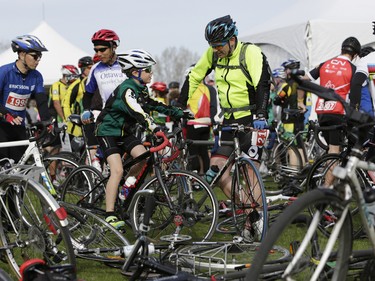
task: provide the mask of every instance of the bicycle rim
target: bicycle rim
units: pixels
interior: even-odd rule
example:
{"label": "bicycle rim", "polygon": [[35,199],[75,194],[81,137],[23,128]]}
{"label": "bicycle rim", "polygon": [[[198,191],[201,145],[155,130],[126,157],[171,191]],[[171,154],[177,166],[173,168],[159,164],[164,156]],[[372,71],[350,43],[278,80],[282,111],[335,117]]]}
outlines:
{"label": "bicycle rim", "polygon": [[105,209],[105,191],[106,179],[104,179],[101,173],[94,168],[90,166],[85,165],[77,168],[72,171],[64,183],[61,194],[61,200],[68,203],[75,204],[90,210],[97,213],[102,214]]}
{"label": "bicycle rim", "polygon": [[[166,190],[163,190],[156,177],[152,178],[139,189],[151,189],[155,190],[156,207],[151,218],[150,226],[150,230],[146,235],[155,240],[171,239],[185,236],[190,237],[194,241],[202,241],[210,239],[215,231],[218,217],[218,209],[216,196],[208,185],[198,176],[194,173],[187,171],[172,170],[174,171],[166,171],[163,178]],[[144,198],[139,198],[136,202],[134,209],[130,210],[134,230],[138,231],[140,223],[142,222],[144,206]]]}
{"label": "bicycle rim", "polygon": [[[187,246],[177,251],[174,258],[171,258],[177,266],[190,269],[194,275],[200,275],[209,276],[219,274],[226,274],[230,272],[242,270],[248,268],[256,253],[261,243],[253,242],[255,243],[247,243],[243,241],[239,241],[237,242],[227,242],[197,243],[194,245]],[[288,249],[276,246],[271,249],[275,259],[276,260],[285,258],[290,255]]]}
{"label": "bicycle rim", "polygon": [[60,203],[66,210],[69,216],[68,219],[69,223],[68,227],[70,231],[73,245],[74,246],[77,257],[109,263],[124,263],[123,248],[129,245],[128,240],[117,230],[100,218],[91,212],[77,206],[63,202]]}
{"label": "bicycle rim", "polygon": [[[268,223],[268,219],[266,195],[262,179],[257,169],[252,161],[244,158],[242,158],[238,164],[232,182],[232,217],[235,225],[240,235],[246,228],[250,231],[255,240],[259,242],[263,239],[267,231]],[[239,175],[239,181],[236,176],[237,171]],[[255,222],[257,221],[261,222],[258,226]]]}

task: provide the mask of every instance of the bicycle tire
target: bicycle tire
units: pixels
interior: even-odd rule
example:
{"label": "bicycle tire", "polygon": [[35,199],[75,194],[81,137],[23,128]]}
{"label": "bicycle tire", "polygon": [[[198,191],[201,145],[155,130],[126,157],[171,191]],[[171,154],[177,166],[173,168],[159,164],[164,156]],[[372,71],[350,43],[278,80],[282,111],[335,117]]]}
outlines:
{"label": "bicycle tire", "polygon": [[[174,258],[174,262],[181,267],[191,269],[194,275],[206,275],[210,276],[218,274],[225,274],[243,269],[248,268],[260,246],[260,243],[256,242],[248,243],[242,240],[235,242],[234,241],[228,242],[194,243],[196,244],[183,247],[177,250]],[[271,250],[275,258],[274,260],[287,258],[290,254],[288,249],[277,246],[274,246]]]}
{"label": "bicycle tire", "polygon": [[88,210],[75,205],[64,202],[59,203],[65,208],[69,216],[68,218],[69,224],[68,226],[71,234],[72,243],[75,250],[76,256],[85,259],[108,263],[124,263],[124,255],[123,251],[124,247],[130,245],[129,241],[117,230],[105,221]]}
{"label": "bicycle tire", "polygon": [[[322,263],[324,269],[319,276],[320,280],[345,280],[348,268],[352,246],[352,233],[350,212],[346,212],[342,226],[339,230],[339,235],[329,256],[328,262],[324,264],[320,259],[324,248],[328,240],[327,236],[321,233],[315,222],[319,221],[323,216],[324,210],[328,207],[333,209],[340,218],[345,207],[341,199],[334,190],[327,190],[315,189],[303,195],[289,206],[285,210],[271,227],[253,260],[252,266],[246,273],[246,278],[251,278],[254,280],[270,278],[291,278],[294,280],[310,280],[311,276],[315,271],[317,266]],[[286,276],[281,276],[292,261],[287,259],[282,262],[272,260],[272,256],[268,254],[273,245],[290,246],[294,254],[300,246],[303,253],[296,262],[290,274]],[[317,220],[310,219],[308,210],[311,206],[315,207],[319,206],[319,211],[314,212]],[[307,248],[301,246],[303,242],[307,242]],[[303,241],[307,232],[312,236],[306,236],[307,241]],[[275,266],[279,269],[275,273]],[[307,228],[311,225],[311,229]]]}
{"label": "bicycle tire", "polygon": [[[290,178],[294,175],[298,174],[303,168],[303,163],[302,158],[298,149],[294,144],[287,144],[282,141],[275,146],[271,152],[269,158],[265,163],[268,171],[267,175],[263,176],[263,180],[265,185],[269,186],[268,183],[273,183],[271,184],[277,183],[276,187],[269,188],[268,187],[266,191],[267,195],[275,195],[282,194],[285,180],[285,177]],[[291,165],[291,155],[293,155],[295,160],[295,164]]]}
{"label": "bicycle tire", "polygon": [[78,167],[71,171],[71,172],[65,181],[62,187],[61,196],[61,200],[71,204],[75,204],[90,210],[98,214],[103,214],[105,211],[105,196],[106,180],[100,172],[96,169],[87,165],[83,165]]}
{"label": "bicycle tire", "polygon": [[33,180],[23,177],[13,176],[9,176],[2,179],[0,183],[0,189],[6,193],[6,199],[8,207],[4,210],[4,205],[0,203],[0,212],[1,216],[0,225],[0,242],[5,250],[4,253],[9,265],[10,265],[16,276],[20,277],[20,266],[27,260],[37,258],[45,260],[47,265],[58,265],[69,264],[75,267],[76,261],[69,233],[67,217],[65,211],[45,188]]}
{"label": "bicycle tire", "polygon": [[[319,158],[313,165],[307,176],[306,188],[308,192],[309,191],[317,188],[323,185],[325,180],[325,175],[329,169],[335,165],[339,165],[343,160],[343,156],[339,154],[326,154]],[[353,219],[353,238],[356,239],[361,237],[364,233],[363,226],[361,220],[355,218],[360,216],[359,213],[358,207],[354,199],[351,208],[351,215]],[[360,183],[363,188],[369,184],[366,178],[361,170],[357,169],[356,173],[358,180],[359,178]],[[322,232],[329,235],[331,228],[326,227],[322,227]],[[339,180],[336,179],[335,182]]]}
{"label": "bicycle tire", "polygon": [[[258,233],[254,239],[258,242],[262,240],[267,232],[268,224],[268,218],[266,193],[262,179],[258,170],[254,163],[249,159],[245,158],[241,158],[235,169],[232,182],[232,192],[231,196],[232,202],[232,215],[235,226],[239,234],[243,232],[245,228],[251,228],[251,232],[253,236],[256,235],[252,232]],[[255,222],[263,220],[258,227]],[[237,214],[246,214],[246,216],[238,217]],[[240,176],[238,183],[237,173]],[[243,199],[238,199],[243,197]]]}
{"label": "bicycle tire", "polygon": [[[146,236],[158,241],[166,236],[173,237],[176,232],[179,223],[181,223],[180,228],[179,235],[186,235],[191,237],[193,241],[205,241],[210,239],[215,231],[218,218],[218,202],[214,193],[205,181],[195,173],[189,171],[177,170],[170,170],[163,173],[163,179],[167,189],[164,193],[156,175],[141,186],[139,190],[150,189],[155,190],[156,207],[151,218],[151,226]],[[141,222],[145,202],[144,198],[138,198],[133,209],[129,210],[133,229],[135,233],[139,230],[139,226]],[[167,205],[171,203],[171,208]]]}

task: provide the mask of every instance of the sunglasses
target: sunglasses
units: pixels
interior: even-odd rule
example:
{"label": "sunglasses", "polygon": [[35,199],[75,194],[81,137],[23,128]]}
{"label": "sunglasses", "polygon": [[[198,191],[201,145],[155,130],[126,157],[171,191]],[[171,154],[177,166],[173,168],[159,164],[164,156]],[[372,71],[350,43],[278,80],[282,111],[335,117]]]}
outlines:
{"label": "sunglasses", "polygon": [[210,46],[213,48],[219,48],[224,46],[229,42],[220,42],[218,43],[210,43]]}
{"label": "sunglasses", "polygon": [[41,59],[42,55],[40,52],[40,54],[36,53],[26,53],[29,55],[36,61],[39,59]]}
{"label": "sunglasses", "polygon": [[152,72],[152,68],[150,67],[148,67],[141,70],[144,71],[147,73],[151,73]]}
{"label": "sunglasses", "polygon": [[109,47],[105,47],[101,48],[94,48],[95,53],[101,52],[101,53],[105,52],[108,48]]}

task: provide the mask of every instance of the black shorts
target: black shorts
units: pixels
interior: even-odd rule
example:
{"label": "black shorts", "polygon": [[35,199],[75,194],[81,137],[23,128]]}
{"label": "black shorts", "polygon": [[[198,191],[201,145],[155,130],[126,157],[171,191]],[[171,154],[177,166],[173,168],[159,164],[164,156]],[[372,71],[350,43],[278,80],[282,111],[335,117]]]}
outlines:
{"label": "black shorts", "polygon": [[[322,134],[324,138],[328,145],[334,145],[339,146],[343,144],[344,138],[344,133],[342,129],[335,129],[337,130],[323,131],[322,130]],[[324,127],[324,126],[341,125],[345,123],[344,116],[345,115],[331,114],[324,114],[318,116],[319,126]]]}
{"label": "black shorts", "polygon": [[142,145],[141,141],[133,135],[129,135],[124,137],[104,136],[97,136],[97,139],[99,143],[101,149],[104,154],[105,158],[107,158],[111,155],[114,154],[118,154],[122,155],[125,152],[130,153],[133,148],[138,145]]}

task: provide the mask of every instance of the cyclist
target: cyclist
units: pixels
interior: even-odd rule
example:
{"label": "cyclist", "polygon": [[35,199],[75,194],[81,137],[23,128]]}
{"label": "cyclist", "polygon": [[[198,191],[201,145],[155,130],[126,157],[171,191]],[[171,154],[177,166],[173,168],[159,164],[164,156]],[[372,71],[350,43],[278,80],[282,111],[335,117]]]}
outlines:
{"label": "cyclist", "polygon": [[[152,67],[156,62],[149,53],[143,50],[133,49],[124,54],[118,55],[118,61],[123,71],[129,78],[117,87],[109,98],[103,110],[97,118],[96,131],[96,135],[110,168],[111,173],[106,188],[106,221],[117,228],[123,227],[125,223],[117,218],[114,212],[115,201],[118,194],[118,189],[123,173],[122,161],[121,156],[124,149],[127,152],[134,158],[147,151],[139,139],[134,135],[132,129],[136,124],[140,124],[153,131],[158,127],[150,115],[150,111],[158,111],[168,115],[179,117],[183,117],[183,111],[176,107],[166,105],[155,100],[150,97],[146,84],[150,83],[152,78]],[[144,163],[139,163],[132,167],[127,176],[136,176],[142,167]],[[123,145],[119,146],[120,141]]]}
{"label": "cyclist", "polygon": [[[63,106],[64,115],[67,119],[71,114],[81,114],[83,111],[82,100],[85,89],[85,84],[90,70],[94,63],[92,57],[86,56],[79,59],[78,64],[79,69],[80,67],[80,74],[78,79],[77,79],[68,87]],[[67,124],[68,127],[67,132],[72,136],[78,137],[82,136],[81,128],[68,121]]]}
{"label": "cyclist", "polygon": [[[167,104],[167,98],[168,90],[167,85],[163,82],[155,82],[150,86],[153,98],[158,101],[164,104]],[[157,112],[152,112],[152,116],[156,124],[161,125],[165,125],[168,120],[167,121],[167,116],[161,113]]]}
{"label": "cyclist", "polygon": [[[187,89],[189,97],[192,96],[202,81],[211,70],[215,69],[215,77],[221,110],[224,115],[223,124],[240,123],[238,124],[250,125],[258,129],[264,129],[267,125],[267,110],[270,88],[270,76],[268,63],[266,58],[259,47],[249,44],[245,47],[243,42],[239,41],[237,37],[238,31],[235,23],[229,15],[212,20],[208,23],[205,30],[205,37],[210,46],[204,53],[190,72],[188,77],[189,83]],[[226,159],[232,151],[232,147],[226,146],[221,146],[216,153],[212,155],[210,165],[217,165],[220,169],[224,164]],[[260,149],[256,146],[251,146],[251,137],[241,136],[242,149],[249,154],[252,159],[260,159]],[[229,198],[231,194],[231,178],[229,174],[230,168],[221,178],[219,184],[225,195]],[[226,132],[222,132],[222,140],[231,140],[233,134]],[[245,51],[244,56],[244,62],[241,61],[241,50]],[[246,230],[243,236],[250,236],[250,231]]]}
{"label": "cyclist", "polygon": [[67,92],[67,88],[79,77],[79,71],[77,67],[73,65],[62,65],[61,70],[62,78],[56,82],[52,84],[50,90],[49,99],[50,107],[53,106],[57,114],[56,117],[58,123],[66,123],[66,119],[64,115],[63,106],[65,97]]}
{"label": "cyclist", "polygon": [[[17,53],[18,59],[14,62],[0,67],[0,115],[3,119],[0,122],[0,142],[23,140],[27,138],[25,126],[26,106],[31,94],[36,101],[39,113],[42,120],[47,120],[51,117],[48,108],[48,100],[44,88],[42,75],[36,69],[42,57],[42,52],[48,51],[43,44],[36,36],[30,35],[19,36],[12,40],[11,46],[13,51]],[[11,158],[18,162],[24,152],[24,148],[18,147],[0,148],[0,158]]]}
{"label": "cyclist", "polygon": [[[196,124],[194,119],[186,123],[186,138],[193,140],[208,140],[210,137],[211,127],[210,125],[215,123],[215,117],[217,113],[217,93],[216,88],[206,83],[207,76],[200,84],[195,92],[190,97],[186,96],[187,91],[181,89],[181,94],[178,100],[183,108],[187,108],[194,114],[194,118],[202,120],[207,124]],[[205,174],[209,168],[210,160],[207,146],[193,146],[188,146],[190,158],[189,167],[192,170],[197,170],[199,174]],[[185,79],[182,88],[188,87],[188,74],[195,64],[194,64],[185,71]]]}
{"label": "cyclist", "polygon": [[[305,97],[305,91],[298,88],[298,84],[291,76],[292,70],[300,68],[300,62],[294,59],[290,59],[282,63],[286,77],[285,81],[282,85],[274,100],[274,104],[282,107],[281,118],[282,125],[281,130],[283,131],[282,136],[285,140],[290,140],[300,131],[304,131],[304,113],[306,112]],[[303,155],[302,149],[303,145],[303,140],[301,135],[298,135],[296,141],[297,146],[300,150],[300,154]],[[296,165],[296,159],[294,154],[290,153],[290,165]]]}
{"label": "cyclist", "polygon": [[[349,92],[353,76],[356,70],[356,66],[351,62],[361,53],[361,45],[357,38],[353,37],[348,37],[342,42],[341,49],[341,54],[320,64],[319,66],[311,70],[307,75],[310,80],[315,80],[320,78],[320,85],[328,88],[332,88],[346,101],[348,97],[351,99]],[[339,102],[333,101],[326,101],[322,98],[318,98],[316,104],[315,110],[318,116],[318,121],[320,126],[340,125],[345,123],[345,114],[343,106]],[[327,144],[329,145],[328,153],[340,153],[343,133],[342,129],[335,129],[337,130],[323,131],[323,135]],[[332,173],[328,170],[325,180],[325,184],[327,187],[332,184],[333,178]]]}
{"label": "cyclist", "polygon": [[[95,55],[101,60],[92,67],[88,76],[82,102],[84,110],[81,117],[83,123],[88,146],[95,147],[99,144],[94,134],[95,125],[91,120],[99,114],[108,98],[117,86],[125,80],[126,76],[122,73],[121,68],[117,60],[116,50],[119,46],[120,42],[120,38],[114,31],[106,29],[100,29],[92,36],[91,40],[94,46]],[[98,90],[102,100],[95,103],[93,101],[94,95]],[[96,159],[96,149],[90,149],[90,155],[91,159]]]}

